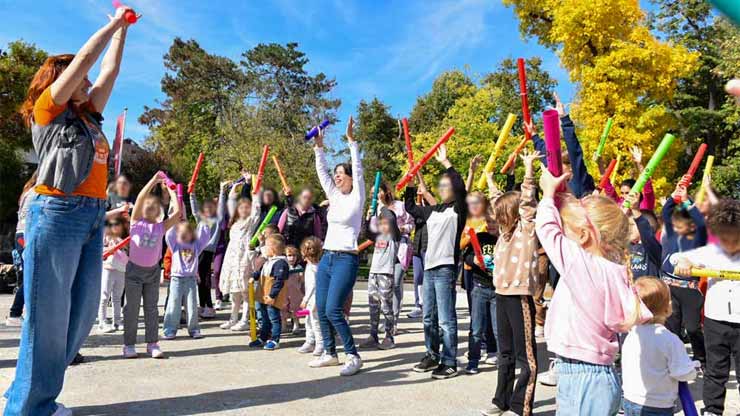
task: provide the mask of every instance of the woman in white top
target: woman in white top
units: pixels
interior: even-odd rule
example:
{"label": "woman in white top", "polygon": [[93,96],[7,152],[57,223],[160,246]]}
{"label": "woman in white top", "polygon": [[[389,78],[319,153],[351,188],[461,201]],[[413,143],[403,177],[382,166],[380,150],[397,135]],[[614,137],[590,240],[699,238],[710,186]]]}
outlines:
{"label": "woman in white top", "polygon": [[334,167],[333,178],[329,175],[323,145],[323,131],[319,131],[314,146],[317,173],[322,187],[330,203],[327,215],[328,228],[324,244],[324,253],[319,263],[316,275],[316,289],[315,298],[325,352],[317,359],[308,364],[312,367],[325,367],[339,364],[336,351],[335,334],[338,333],[342,339],[347,359],[339,374],[347,376],[354,375],[362,366],[348,323],[343,315],[343,305],[353,289],[358,267],[357,239],[361,228],[363,209],[365,198],[365,188],[358,146],[353,137],[353,120],[351,116],[347,126],[346,135],[351,157],[351,165],[343,162]]}

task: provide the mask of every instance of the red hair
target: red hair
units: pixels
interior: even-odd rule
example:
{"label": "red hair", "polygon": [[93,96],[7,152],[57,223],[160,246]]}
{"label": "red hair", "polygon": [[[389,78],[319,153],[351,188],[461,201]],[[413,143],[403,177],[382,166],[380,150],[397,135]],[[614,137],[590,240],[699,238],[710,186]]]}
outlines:
{"label": "red hair", "polygon": [[74,58],[74,54],[65,54],[48,57],[35,74],[28,89],[27,98],[20,107],[19,112],[27,126],[31,127],[33,116],[33,109],[36,102],[41,95],[61,74],[69,65]]}

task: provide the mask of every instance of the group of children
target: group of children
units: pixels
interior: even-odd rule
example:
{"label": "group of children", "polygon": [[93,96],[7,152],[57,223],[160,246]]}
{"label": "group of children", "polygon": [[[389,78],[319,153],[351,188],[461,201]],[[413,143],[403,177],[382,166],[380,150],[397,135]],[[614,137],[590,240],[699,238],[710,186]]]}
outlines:
{"label": "group of children", "polygon": [[[621,407],[627,415],[672,414],[677,397],[677,383],[704,374],[705,415],[722,414],[731,355],[740,356],[740,283],[710,278],[704,298],[698,278],[691,277],[691,268],[740,270],[740,202],[711,195],[704,205],[693,204],[683,183],[665,200],[660,220],[654,215],[655,197],[649,182],[640,195],[629,194],[634,180],[621,182],[619,192],[610,184],[601,191],[587,172],[573,123],[558,102],[564,139],[564,176],[554,177],[543,167],[538,188],[534,163],[542,159],[544,145],[531,124],[524,127],[532,133],[536,151],[522,153],[526,175],[518,186],[510,174],[505,193],[498,189],[491,173],[486,174],[489,195],[470,189],[478,160],[473,163],[466,188],[445,157],[439,159],[448,168],[440,181],[438,204],[425,188],[408,187],[404,203],[395,200],[386,184],[377,210],[367,215],[365,233],[374,243],[368,279],[370,335],[360,348],[394,348],[401,300],[396,297],[413,257],[419,257],[424,273],[423,309],[427,355],[413,370],[432,371],[435,378],[448,378],[457,374],[457,319],[454,304],[454,282],[461,271],[471,320],[466,373],[477,374],[481,361],[498,364],[498,382],[491,406],[481,412],[486,415],[532,415],[538,369],[536,336],[544,335],[549,351],[555,355],[558,414],[614,415]],[[171,255],[169,292],[164,320],[163,339],[173,339],[177,333],[184,301],[188,332],[192,338],[202,338],[197,317],[212,317],[211,286],[199,291],[199,282],[211,278],[216,245],[226,243],[217,288],[231,299],[231,313],[222,330],[248,330],[248,298],[252,289],[260,334],[248,346],[272,350],[279,348],[282,332],[298,329],[299,314],[305,317],[305,342],[297,351],[322,356],[323,344],[315,307],[316,270],[323,251],[320,237],[310,236],[291,246],[273,223],[257,233],[264,215],[261,194],[251,195],[250,175],[245,175],[241,194],[231,182],[222,183],[218,202],[206,201],[199,207],[195,194],[190,194],[196,227],[184,220],[184,207],[174,202],[166,215],[161,200],[150,192],[164,181],[157,175],[143,188],[129,216],[109,219],[105,246],[114,246],[131,234],[129,250],[119,250],[104,261],[103,292],[99,318],[102,331],[124,330],[124,357],[134,357],[140,304],[143,300],[147,353],[156,358],[164,356],[159,346],[157,306],[164,240]],[[554,290],[542,329],[543,293],[547,281]],[[426,253],[415,253],[411,238],[427,240]],[[473,247],[468,229],[472,230],[484,256],[482,264]],[[108,299],[114,308],[112,325],[106,325]],[[694,356],[689,358],[682,340],[685,331]],[[632,153],[636,166],[641,167],[641,153],[635,148]],[[161,184],[172,202],[178,201],[174,191]],[[621,352],[621,372],[613,366]],[[125,291],[125,305],[121,315],[120,299]],[[381,314],[384,319],[382,340],[380,334]],[[452,274],[452,286],[443,282]]]}

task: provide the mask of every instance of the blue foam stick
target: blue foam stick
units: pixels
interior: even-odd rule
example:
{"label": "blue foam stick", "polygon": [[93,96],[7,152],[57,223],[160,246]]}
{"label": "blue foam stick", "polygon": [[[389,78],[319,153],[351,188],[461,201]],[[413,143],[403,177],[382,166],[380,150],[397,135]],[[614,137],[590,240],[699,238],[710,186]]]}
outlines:
{"label": "blue foam stick", "polygon": [[377,171],[376,173],[371,202],[371,216],[375,216],[377,211],[378,194],[381,182],[382,175],[381,171]]}
{"label": "blue foam stick", "polygon": [[740,4],[735,0],[709,0],[712,4],[729,18],[737,25],[740,25]]}
{"label": "blue foam stick", "polygon": [[305,138],[306,141],[310,140],[317,136],[319,132],[319,128],[323,130],[331,124],[329,120],[325,120],[321,122],[319,126],[316,126],[311,129],[306,133]]}
{"label": "blue foam stick", "polygon": [[678,394],[685,416],[699,416],[696,408],[690,391],[687,382],[679,382]]}

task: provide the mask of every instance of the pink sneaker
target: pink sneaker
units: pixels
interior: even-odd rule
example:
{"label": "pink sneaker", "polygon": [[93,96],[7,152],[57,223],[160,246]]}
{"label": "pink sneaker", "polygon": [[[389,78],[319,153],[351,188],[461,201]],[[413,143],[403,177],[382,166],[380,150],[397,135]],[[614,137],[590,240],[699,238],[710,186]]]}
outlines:
{"label": "pink sneaker", "polygon": [[160,348],[160,347],[158,343],[148,343],[147,346],[147,353],[151,355],[152,358],[159,359],[166,357]]}

